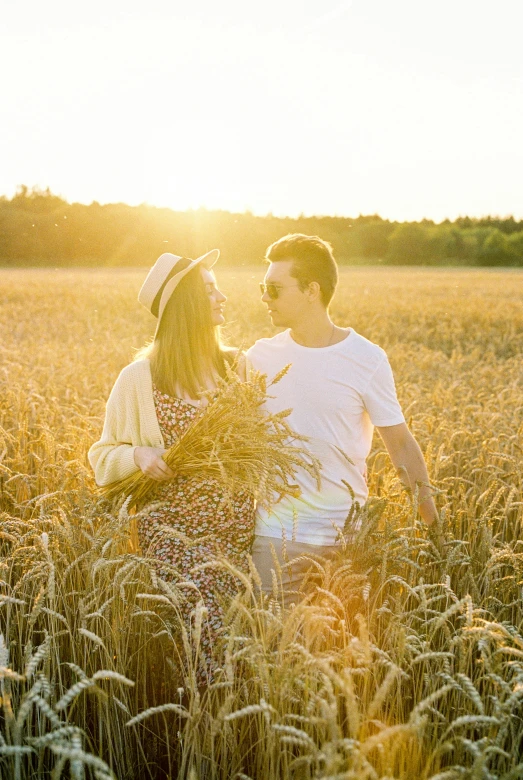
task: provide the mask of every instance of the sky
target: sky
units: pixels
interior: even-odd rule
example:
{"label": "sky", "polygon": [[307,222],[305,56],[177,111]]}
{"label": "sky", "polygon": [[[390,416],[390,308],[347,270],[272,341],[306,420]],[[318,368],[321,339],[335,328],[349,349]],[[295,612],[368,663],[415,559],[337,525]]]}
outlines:
{"label": "sky", "polygon": [[201,0],[92,0],[86,5],[57,0],[4,4],[0,21],[0,194],[11,197],[19,184],[47,188],[69,201],[145,203],[179,209],[203,207],[277,215],[342,215],[375,214],[394,220],[442,219],[490,214],[523,218],[523,76],[523,3],[519,0],[441,0],[437,3],[412,0],[266,0],[262,3]]}

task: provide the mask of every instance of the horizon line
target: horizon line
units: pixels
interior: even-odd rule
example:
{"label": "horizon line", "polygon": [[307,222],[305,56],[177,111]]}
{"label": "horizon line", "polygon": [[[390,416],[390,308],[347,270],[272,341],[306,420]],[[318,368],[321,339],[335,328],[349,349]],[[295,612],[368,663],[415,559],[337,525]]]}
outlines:
{"label": "horizon line", "polygon": [[466,213],[461,213],[453,218],[448,216],[439,220],[426,216],[416,219],[394,219],[383,217],[377,212],[365,214],[361,212],[356,216],[348,214],[334,213],[316,213],[312,214],[301,212],[297,215],[271,212],[257,212],[247,206],[243,211],[233,211],[227,208],[209,207],[202,204],[196,207],[190,206],[184,209],[142,201],[138,203],[131,203],[121,200],[103,202],[94,198],[90,203],[79,200],[69,200],[61,194],[54,193],[49,186],[43,188],[38,185],[29,186],[24,184],[16,186],[16,191],[11,197],[5,193],[0,195],[0,201],[13,201],[24,189],[28,196],[54,197],[69,205],[80,205],[88,207],[98,205],[102,207],[122,205],[131,208],[147,208],[170,211],[174,213],[206,212],[211,213],[226,213],[239,216],[248,215],[264,219],[270,218],[298,220],[303,219],[354,219],[374,217],[382,222],[397,223],[416,223],[431,222],[436,225],[448,222],[453,223],[460,219],[481,220],[513,220],[518,223],[523,221],[523,216],[517,217],[512,213],[503,215],[499,214],[485,213],[479,216]]}

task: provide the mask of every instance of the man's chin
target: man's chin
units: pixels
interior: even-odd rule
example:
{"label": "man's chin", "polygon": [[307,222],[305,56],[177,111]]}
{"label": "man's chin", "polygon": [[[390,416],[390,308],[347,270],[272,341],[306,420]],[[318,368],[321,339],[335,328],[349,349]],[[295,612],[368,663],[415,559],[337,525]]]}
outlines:
{"label": "man's chin", "polygon": [[278,312],[268,312],[270,318],[273,325],[277,326],[281,327],[280,326],[284,325],[283,319],[281,317]]}

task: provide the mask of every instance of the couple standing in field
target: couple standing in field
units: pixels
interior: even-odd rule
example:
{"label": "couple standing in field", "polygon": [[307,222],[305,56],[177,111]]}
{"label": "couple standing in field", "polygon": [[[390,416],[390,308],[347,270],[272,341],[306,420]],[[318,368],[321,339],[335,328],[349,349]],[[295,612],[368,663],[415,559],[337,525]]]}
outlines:
{"label": "couple standing in field", "polygon": [[[138,300],[159,320],[154,339],[119,375],[108,400],[102,438],[90,448],[89,457],[98,485],[107,485],[140,471],[159,482],[154,507],[139,516],[138,531],[142,551],[157,558],[164,576],[177,572],[186,590],[185,618],[190,622],[191,611],[200,599],[206,605],[208,628],[203,641],[206,680],[212,679],[212,643],[223,627],[223,599],[235,595],[239,584],[229,569],[202,565],[225,557],[238,568],[248,570],[248,557],[251,553],[265,592],[272,591],[274,570],[278,569],[283,599],[294,600],[307,571],[307,555],[331,556],[354,501],[362,506],[367,499],[366,464],[376,426],[406,488],[419,490],[419,512],[428,526],[438,521],[422,452],[407,427],[397,399],[392,372],[385,352],[350,328],[335,326],[328,314],[339,276],[330,245],[316,236],[292,234],[278,240],[267,249],[268,268],[260,290],[274,326],[286,329],[272,338],[260,339],[238,361],[238,352],[221,346],[219,332],[226,298],[219,290],[213,268],[220,254],[216,249],[193,261],[167,253],[156,261],[141,289]],[[321,489],[304,469],[297,475],[301,496],[283,498],[270,509],[255,507],[251,495],[238,493],[231,502],[217,481],[175,475],[161,456],[203,411],[202,392],[215,389],[217,378],[226,374],[226,364],[234,364],[243,379],[251,366],[271,378],[290,364],[289,370],[273,388],[266,403],[269,413],[292,408],[288,421],[295,432],[309,438],[306,446],[321,463]],[[164,533],[170,527],[177,533]]]}

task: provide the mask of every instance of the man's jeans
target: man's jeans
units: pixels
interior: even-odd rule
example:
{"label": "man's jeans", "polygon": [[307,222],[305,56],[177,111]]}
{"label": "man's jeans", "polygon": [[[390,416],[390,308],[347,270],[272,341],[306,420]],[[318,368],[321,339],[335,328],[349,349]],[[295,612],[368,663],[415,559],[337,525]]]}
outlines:
{"label": "man's jeans", "polygon": [[308,558],[313,557],[332,559],[339,549],[339,545],[324,546],[288,541],[284,543],[281,538],[256,535],[252,552],[253,562],[261,579],[261,586],[263,593],[272,594],[286,606],[298,602],[307,594],[303,589],[303,584],[307,574],[314,568],[314,563]]}

